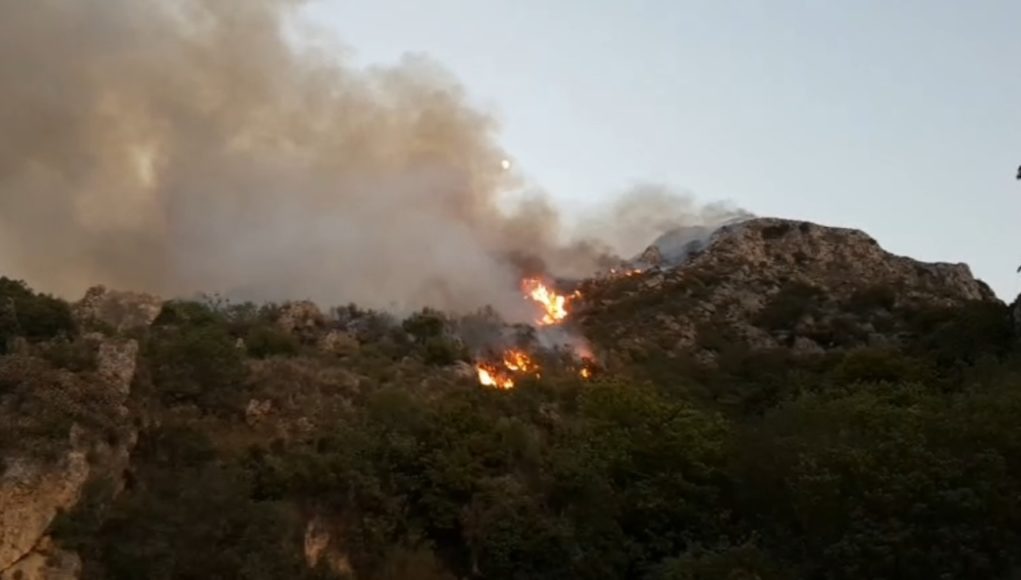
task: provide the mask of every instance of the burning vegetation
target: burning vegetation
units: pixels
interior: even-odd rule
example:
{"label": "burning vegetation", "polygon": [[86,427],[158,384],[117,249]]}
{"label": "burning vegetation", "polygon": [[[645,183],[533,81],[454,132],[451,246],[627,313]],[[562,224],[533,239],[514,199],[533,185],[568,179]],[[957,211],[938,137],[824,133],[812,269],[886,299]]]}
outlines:
{"label": "burning vegetation", "polygon": [[532,375],[540,377],[539,366],[527,353],[519,349],[509,349],[503,355],[502,359],[499,363],[485,362],[477,363],[476,368],[480,384],[503,389],[509,389],[515,387],[515,376]]}
{"label": "burning vegetation", "polygon": [[509,389],[514,387],[514,381],[504,371],[493,364],[489,363],[480,363],[476,365],[479,382],[484,386],[490,386],[502,389]]}
{"label": "burning vegetation", "polygon": [[612,268],[608,270],[606,275],[611,278],[628,277],[632,277],[642,273],[644,269],[638,268]]}
{"label": "burning vegetation", "polygon": [[525,297],[533,301],[542,308],[541,316],[536,321],[536,325],[547,326],[559,324],[569,315],[569,303],[582,295],[578,292],[568,295],[559,294],[539,278],[525,278],[521,284]]}
{"label": "burning vegetation", "polygon": [[[568,294],[561,294],[550,284],[539,278],[533,277],[522,280],[521,287],[525,299],[533,302],[540,308],[534,323],[539,332],[562,324],[568,318],[572,302],[582,297],[578,290]],[[480,385],[503,389],[509,389],[514,387],[517,378],[529,375],[537,377],[541,376],[539,363],[520,348],[509,348],[504,351],[498,361],[487,360],[476,363],[475,367]],[[592,377],[595,366],[594,357],[587,346],[576,346],[572,348],[573,357],[582,362],[577,372],[580,377],[587,380]]]}

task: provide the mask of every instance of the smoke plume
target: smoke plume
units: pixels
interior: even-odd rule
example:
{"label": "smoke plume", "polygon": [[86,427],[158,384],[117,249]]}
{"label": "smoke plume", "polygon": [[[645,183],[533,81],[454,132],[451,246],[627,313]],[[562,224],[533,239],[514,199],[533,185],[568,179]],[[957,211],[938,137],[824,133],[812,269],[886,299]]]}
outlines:
{"label": "smoke plume", "polygon": [[500,193],[522,186],[504,167],[493,118],[468,106],[462,88],[429,60],[410,57],[390,68],[357,69],[336,58],[292,46],[284,32],[296,0],[33,0],[6,3],[0,23],[0,212],[0,273],[24,278],[38,288],[75,298],[93,283],[176,296],[211,290],[251,299],[310,298],[325,305],[350,302],[400,311],[426,306],[466,312],[490,303],[511,319],[526,316],[517,289],[522,255],[551,269],[577,273],[596,267],[602,257],[650,241],[667,224],[714,217],[679,197],[645,192],[623,199],[577,241],[566,240],[556,211],[541,198],[527,200],[509,213],[498,208]]}

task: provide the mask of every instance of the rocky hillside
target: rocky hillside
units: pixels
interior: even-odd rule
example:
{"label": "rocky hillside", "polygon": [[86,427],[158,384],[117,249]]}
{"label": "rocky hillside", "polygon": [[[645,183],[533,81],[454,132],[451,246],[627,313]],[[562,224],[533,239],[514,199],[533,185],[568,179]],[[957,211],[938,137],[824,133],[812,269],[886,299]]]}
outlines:
{"label": "rocky hillside", "polygon": [[[755,219],[708,231],[672,232],[618,272],[563,286],[578,291],[565,321],[553,330],[504,325],[492,311],[457,317],[427,310],[403,319],[350,306],[326,310],[312,304],[254,305],[213,300],[173,301],[97,287],[72,305],[0,278],[0,579],[273,578],[450,579],[584,578],[715,579],[854,578],[1008,578],[1020,568],[1021,458],[1021,365],[1014,314],[962,265],[928,264],[889,254],[863,232],[776,219]],[[480,385],[475,364],[488,353],[482,344],[517,349],[528,368],[508,391]],[[547,347],[551,333],[585,345],[596,360],[580,374],[576,353]]]}
{"label": "rocky hillside", "polygon": [[[122,486],[121,475],[129,466],[129,454],[138,436],[128,403],[138,355],[138,342],[134,339],[85,330],[96,321],[89,310],[78,309],[79,317],[75,322],[67,308],[4,280],[0,282],[8,316],[6,324],[0,331],[6,338],[0,358],[0,487],[0,579],[79,578],[82,564],[77,554],[61,549],[48,534],[57,515],[77,506],[87,482],[100,477],[110,477]],[[39,339],[61,327],[65,331],[80,328],[73,341],[64,333],[44,341]],[[97,288],[81,305],[87,304],[106,292]],[[125,323],[122,316],[111,317],[106,319]],[[144,328],[148,321],[136,321]]]}
{"label": "rocky hillside", "polygon": [[[661,258],[655,245],[642,256],[652,267],[626,276],[596,279],[582,285],[585,302],[579,321],[589,331],[610,333],[607,338],[627,348],[642,348],[649,340],[661,341],[672,353],[691,352],[710,358],[717,352],[712,335],[727,335],[728,342],[738,342],[752,349],[791,348],[798,352],[813,353],[833,348],[883,344],[902,339],[910,326],[907,313],[923,309],[956,307],[969,303],[995,303],[999,301],[985,284],[975,279],[965,264],[924,263],[888,253],[863,232],[776,219],[758,219],[723,227],[676,263]],[[604,330],[604,322],[616,320],[616,313],[626,313],[621,324]],[[649,335],[650,326],[661,327],[654,337]]]}
{"label": "rocky hillside", "polygon": [[622,367],[638,365],[690,376],[693,368],[731,367],[753,354],[806,360],[863,348],[884,349],[910,347],[940,329],[945,333],[962,324],[977,325],[1002,318],[1003,305],[984,282],[975,279],[965,264],[925,263],[888,253],[862,231],[826,227],[806,222],[764,218],[728,225],[707,236],[689,230],[666,236],[668,252],[659,244],[651,246],[635,263],[648,266],[586,281],[579,287],[585,297],[573,320],[601,349],[607,364]]}

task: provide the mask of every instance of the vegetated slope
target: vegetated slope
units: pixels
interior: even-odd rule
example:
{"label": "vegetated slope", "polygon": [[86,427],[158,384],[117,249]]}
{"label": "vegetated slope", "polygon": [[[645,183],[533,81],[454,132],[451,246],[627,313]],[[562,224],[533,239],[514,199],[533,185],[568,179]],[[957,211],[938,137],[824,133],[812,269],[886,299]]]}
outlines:
{"label": "vegetated slope", "polygon": [[[862,233],[780,220],[756,220],[728,226],[687,253],[646,252],[648,269],[580,282],[581,298],[566,324],[591,340],[601,368],[591,380],[581,379],[564,353],[542,350],[528,328],[506,329],[489,312],[456,319],[427,310],[402,321],[351,306],[324,312],[310,304],[234,305],[214,300],[162,303],[148,297],[96,290],[74,308],[9,281],[0,284],[0,411],[4,430],[0,448],[0,577],[43,578],[761,578],[1009,578],[1017,566],[1021,471],[1021,377],[1011,312],[962,266],[923,264],[887,254]],[[542,376],[522,378],[510,391],[481,387],[475,378],[471,335],[507,334],[541,364]]]}
{"label": "vegetated slope", "polygon": [[[774,404],[778,393],[765,393],[757,383],[743,396],[729,388],[776,377],[776,372],[798,372],[855,353],[898,352],[949,365],[958,359],[972,363],[979,355],[1001,353],[1005,339],[1004,306],[984,283],[974,279],[965,264],[924,263],[887,253],[872,238],[857,230],[823,227],[812,223],[766,218],[725,226],[704,243],[695,243],[677,264],[661,257],[655,245],[644,256],[658,265],[629,275],[594,279],[581,286],[587,300],[575,319],[586,335],[602,349],[608,364],[666,384],[680,377],[703,385],[710,379],[731,378],[708,393],[715,398],[736,396],[748,405]],[[991,353],[971,335],[1000,332],[997,353]],[[750,364],[749,376],[731,376]]]}

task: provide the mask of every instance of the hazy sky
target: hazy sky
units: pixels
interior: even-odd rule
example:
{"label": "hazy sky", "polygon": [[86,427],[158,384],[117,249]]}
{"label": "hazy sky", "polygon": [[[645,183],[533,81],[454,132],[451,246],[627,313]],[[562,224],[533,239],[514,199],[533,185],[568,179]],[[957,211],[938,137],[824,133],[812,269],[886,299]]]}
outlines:
{"label": "hazy sky", "polygon": [[315,0],[305,16],[332,30],[362,64],[389,64],[408,52],[427,53],[458,77],[474,100],[501,120],[503,142],[523,171],[565,207],[609,195],[639,181],[665,182],[707,201],[730,200],[754,212],[864,229],[890,251],[930,261],[965,261],[1008,302],[1021,290],[1021,183],[1014,179],[1021,160],[1021,2],[1014,0],[743,0],[513,0]]}

